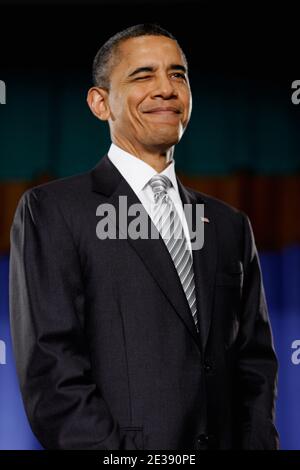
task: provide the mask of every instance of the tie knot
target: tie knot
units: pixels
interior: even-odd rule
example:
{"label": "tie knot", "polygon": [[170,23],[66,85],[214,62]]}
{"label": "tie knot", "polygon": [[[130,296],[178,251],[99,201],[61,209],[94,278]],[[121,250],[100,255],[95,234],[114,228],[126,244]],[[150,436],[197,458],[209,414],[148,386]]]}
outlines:
{"label": "tie knot", "polygon": [[155,200],[156,201],[166,194],[167,194],[167,191],[172,185],[171,181],[167,176],[163,175],[155,175],[150,179],[149,183],[153,191]]}

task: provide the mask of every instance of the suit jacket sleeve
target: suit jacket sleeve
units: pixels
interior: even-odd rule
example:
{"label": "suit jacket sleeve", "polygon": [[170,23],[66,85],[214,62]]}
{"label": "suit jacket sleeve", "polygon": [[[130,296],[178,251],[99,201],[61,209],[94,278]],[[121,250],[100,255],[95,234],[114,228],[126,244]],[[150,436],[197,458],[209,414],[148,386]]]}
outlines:
{"label": "suit jacket sleeve", "polygon": [[259,260],[251,225],[247,216],[242,213],[244,232],[244,276],[241,315],[241,324],[238,341],[238,401],[241,405],[240,414],[242,429],[242,449],[279,449],[279,437],[274,424],[275,402],[277,391],[277,380],[278,364],[276,355],[274,350],[272,333],[269,320]]}
{"label": "suit jacket sleeve", "polygon": [[106,404],[93,380],[91,367],[84,329],[84,293],[79,258],[71,232],[53,197],[43,190],[35,188],[24,193],[17,208],[11,230],[10,281],[10,316],[13,345],[19,381],[26,412],[33,431],[43,446],[48,449],[136,449],[128,435],[121,439],[119,425],[114,420]]}

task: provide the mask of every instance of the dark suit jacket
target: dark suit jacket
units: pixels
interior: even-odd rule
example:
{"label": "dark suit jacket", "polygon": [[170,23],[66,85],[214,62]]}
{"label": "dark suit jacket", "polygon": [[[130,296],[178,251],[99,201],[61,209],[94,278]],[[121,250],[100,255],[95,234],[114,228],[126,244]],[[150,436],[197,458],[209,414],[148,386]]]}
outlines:
{"label": "dark suit jacket", "polygon": [[251,226],[245,214],[216,199],[186,188],[178,181],[182,202],[194,204],[203,203],[206,218],[204,247],[194,252],[194,268],[200,331],[198,336],[176,269],[162,239],[113,239],[99,240],[96,235],[96,209],[99,204],[108,202],[118,207],[118,195],[128,195],[128,204],[139,202],[131,188],[108,158],[104,157],[92,171],[38,186],[25,192],[19,203],[11,230],[10,297],[11,330],[18,374],[26,412],[33,431],[43,446],[49,449],[233,449],[275,449],[278,445],[278,436],[274,424],[274,404],[277,382],[277,361],[274,351],[259,263]]}

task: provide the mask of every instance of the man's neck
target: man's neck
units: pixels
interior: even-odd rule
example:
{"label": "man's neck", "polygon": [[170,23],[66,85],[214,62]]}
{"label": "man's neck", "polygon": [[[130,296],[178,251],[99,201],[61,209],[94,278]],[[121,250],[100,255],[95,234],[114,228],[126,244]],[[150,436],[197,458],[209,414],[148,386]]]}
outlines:
{"label": "man's neck", "polygon": [[118,142],[112,142],[117,146],[127,152],[142,160],[153,168],[157,172],[159,173],[169,166],[169,164],[173,161],[173,157],[174,147],[172,147],[166,151],[156,152],[148,151],[144,149],[140,150],[136,150],[133,146],[129,145],[125,145]]}
{"label": "man's neck", "polygon": [[169,159],[166,155],[137,155],[137,157],[141,159],[146,163],[152,167],[155,171],[159,173],[163,171],[172,161],[172,159],[167,160]]}

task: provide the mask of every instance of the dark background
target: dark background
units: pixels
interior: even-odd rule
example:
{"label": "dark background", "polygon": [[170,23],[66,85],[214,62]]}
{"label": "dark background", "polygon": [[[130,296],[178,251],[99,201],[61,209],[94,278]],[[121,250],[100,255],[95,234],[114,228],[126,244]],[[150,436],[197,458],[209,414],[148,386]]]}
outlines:
{"label": "dark background", "polygon": [[229,76],[243,76],[282,82],[294,78],[299,64],[299,9],[294,4],[281,2],[268,4],[261,2],[261,5],[251,2],[227,3],[192,1],[123,1],[112,0],[65,2],[52,1],[30,2],[10,0],[6,2],[0,2],[1,20],[0,36],[1,44],[1,68],[28,69],[45,68],[50,71],[74,68],[89,68],[93,57],[103,39],[128,26],[142,22],[158,22],[175,34],[186,53],[192,70],[197,69],[205,73],[214,72]]}

